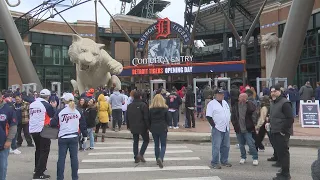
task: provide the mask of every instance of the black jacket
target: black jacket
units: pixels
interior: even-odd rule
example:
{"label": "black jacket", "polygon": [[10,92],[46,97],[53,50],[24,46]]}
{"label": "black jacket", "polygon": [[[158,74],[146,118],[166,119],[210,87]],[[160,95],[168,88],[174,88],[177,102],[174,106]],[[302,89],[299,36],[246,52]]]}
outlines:
{"label": "black jacket", "polygon": [[95,108],[87,108],[84,113],[85,119],[86,119],[87,127],[88,128],[94,128],[96,125],[96,121],[95,121],[97,114],[97,109]]}
{"label": "black jacket", "polygon": [[185,102],[185,106],[186,108],[191,107],[195,107],[195,95],[192,91],[188,90],[188,92],[186,94]]}
{"label": "black jacket", "polygon": [[168,131],[168,127],[167,129],[170,120],[168,114],[168,109],[166,108],[151,108],[149,111],[149,117],[151,124],[150,131],[153,133],[159,133],[166,132]]}
{"label": "black jacket", "polygon": [[[247,111],[245,116],[246,128],[248,132],[251,132],[255,130],[255,126],[252,117],[253,112],[256,110],[256,107],[252,101],[247,101]],[[232,106],[231,115],[231,121],[234,127],[235,132],[237,133],[241,133],[239,118],[239,112],[238,103],[236,103]]]}
{"label": "black jacket", "polygon": [[145,132],[149,129],[150,125],[149,114],[149,109],[146,103],[141,100],[138,100],[134,99],[132,103],[128,105],[126,114],[127,121],[127,125],[128,129],[130,129],[132,134],[141,134]]}

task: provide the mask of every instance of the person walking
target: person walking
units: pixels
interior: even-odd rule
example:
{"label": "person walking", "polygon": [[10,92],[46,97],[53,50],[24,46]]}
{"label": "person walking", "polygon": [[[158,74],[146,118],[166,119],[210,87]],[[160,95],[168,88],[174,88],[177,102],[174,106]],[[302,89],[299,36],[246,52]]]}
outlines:
{"label": "person walking", "polygon": [[105,100],[105,96],[102,94],[100,94],[98,98],[97,108],[98,114],[99,123],[96,125],[95,136],[95,142],[97,142],[97,134],[99,133],[99,129],[102,128],[102,133],[101,142],[104,142],[105,138],[106,128],[107,130],[108,125],[112,110],[111,109],[111,105]]}
{"label": "person walking", "polygon": [[58,151],[57,174],[57,180],[64,180],[65,159],[66,159],[67,152],[69,149],[70,156],[72,176],[72,180],[79,180],[78,173],[78,165],[79,167],[78,158],[78,144],[79,128],[83,137],[82,142],[86,144],[87,138],[87,128],[85,119],[83,114],[76,109],[74,100],[74,96],[70,93],[64,94],[65,108],[58,110],[53,118],[50,123],[50,126],[55,127],[59,127],[58,140]]}
{"label": "person walking", "polygon": [[17,121],[18,121],[17,138],[17,147],[21,147],[23,140],[22,136],[21,135],[22,129],[25,138],[27,142],[27,146],[30,147],[34,147],[34,144],[32,143],[32,139],[29,132],[29,108],[30,104],[27,102],[23,101],[20,95],[21,94],[16,94],[15,99],[14,107],[16,111]]}
{"label": "person walking", "polygon": [[[87,107],[87,98],[83,97],[81,97],[78,103],[79,103],[76,108],[77,108],[78,111],[82,114],[84,114],[85,110]],[[78,141],[79,145],[79,149],[80,151],[84,151],[82,139],[83,139],[82,136],[82,134],[79,134]],[[62,98],[63,100],[65,96],[63,96]]]}
{"label": "person walking", "polygon": [[[214,93],[215,95],[215,99],[209,102],[207,106],[206,117],[210,124],[212,129],[211,131],[212,143],[212,156],[211,167],[214,169],[221,169],[221,166],[229,167],[233,166],[228,162],[230,146],[230,120],[231,116],[229,104],[224,100],[224,94],[223,90],[216,89]],[[220,156],[220,161],[218,160]]]}
{"label": "person walking", "polygon": [[[127,107],[127,121],[126,119],[128,129],[130,129],[130,130],[133,135],[133,150],[135,163],[143,162],[147,162],[144,158],[144,154],[148,146],[149,142],[149,132],[148,130],[150,126],[150,123],[148,115],[149,115],[149,111],[148,107],[146,103],[142,101],[142,94],[139,92],[135,92],[134,95],[134,99],[132,103]],[[143,142],[139,152],[139,150],[138,145],[139,147],[139,138],[140,134],[143,140]]]}
{"label": "person walking", "polygon": [[149,113],[149,117],[151,125],[150,126],[150,130],[152,134],[154,142],[154,146],[155,156],[157,164],[160,168],[163,168],[163,163],[166,150],[167,140],[168,127],[170,123],[170,117],[168,109],[168,107],[165,102],[161,95],[156,95],[152,101],[150,107]]}
{"label": "person walking", "polygon": [[125,98],[119,93],[120,89],[116,87],[115,87],[113,92],[111,96],[110,97],[109,101],[111,105],[112,109],[112,117],[113,123],[112,121],[113,131],[116,131],[116,125],[118,125],[118,129],[119,131],[121,130],[122,120],[122,105],[126,104],[125,103]]}
{"label": "person walking", "polygon": [[123,115],[122,121],[122,125],[126,125],[127,123],[126,121],[127,117],[126,119],[126,114],[128,103],[129,97],[126,95],[124,90],[122,90],[121,93],[123,97],[125,102],[122,106],[122,117]]}
{"label": "person walking", "polygon": [[[90,143],[90,147],[87,149],[93,150],[94,148],[94,129],[96,125],[96,119],[97,113],[96,104],[94,99],[91,99],[88,101],[88,105],[86,109],[84,114],[86,122],[87,128],[87,132],[89,137]],[[83,149],[87,150],[86,147],[86,143],[83,144]]]}
{"label": "person walking", "polygon": [[54,117],[55,111],[54,109],[58,103],[54,101],[50,105],[48,101],[51,94],[48,89],[44,89],[40,91],[40,97],[30,104],[29,117],[30,115],[29,127],[29,131],[33,138],[36,147],[35,156],[35,168],[33,178],[33,180],[46,179],[50,178],[50,175],[43,174],[47,167],[47,162],[50,151],[51,140],[43,137],[40,134],[44,126],[51,124],[49,119]]}
{"label": "person walking", "polygon": [[268,116],[269,118],[270,102],[270,97],[268,96],[263,96],[261,102],[260,108],[261,106],[261,108],[259,112],[260,116],[259,115],[258,121],[255,127],[255,129],[257,133],[257,138],[255,143],[258,150],[263,151],[266,149],[262,143],[262,142],[267,132],[265,127],[267,120]]}
{"label": "person walking", "polygon": [[189,128],[195,128],[195,119],[194,115],[195,107],[195,95],[192,91],[192,87],[188,85],[187,90],[185,103],[186,115],[187,124]]}
{"label": "person walking", "polygon": [[9,152],[13,138],[14,138],[17,132],[17,125],[16,114],[14,110],[10,107],[3,101],[1,91],[0,94],[0,180],[6,180],[7,172],[8,160]]}
{"label": "person walking", "polygon": [[272,99],[270,107],[270,121],[271,131],[274,141],[274,147],[276,150],[278,157],[278,161],[280,164],[281,172],[276,174],[278,175],[272,179],[274,180],[287,180],[291,179],[290,172],[290,162],[289,141],[290,137],[293,133],[293,129],[292,124],[293,126],[294,118],[292,112],[292,107],[290,101],[286,100],[288,99],[282,95],[281,88],[281,84],[277,84],[271,88],[271,95]]}
{"label": "person walking", "polygon": [[252,115],[256,108],[252,101],[248,101],[248,95],[245,93],[243,93],[239,95],[239,102],[233,105],[231,115],[231,121],[234,127],[239,145],[239,147],[241,154],[240,164],[244,164],[246,162],[247,154],[245,147],[246,143],[249,147],[249,151],[252,156],[253,160],[253,165],[256,166],[258,165],[258,153],[255,144],[255,140],[253,139],[252,132],[256,130],[255,129],[254,123],[252,119]]}

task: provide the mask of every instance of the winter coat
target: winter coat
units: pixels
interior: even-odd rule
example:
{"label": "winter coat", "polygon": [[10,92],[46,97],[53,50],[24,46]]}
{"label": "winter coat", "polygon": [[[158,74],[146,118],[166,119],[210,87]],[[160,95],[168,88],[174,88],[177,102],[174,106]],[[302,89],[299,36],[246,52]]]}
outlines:
{"label": "winter coat", "polygon": [[316,91],[315,94],[315,98],[316,100],[320,100],[320,86],[318,86],[315,91]]}
{"label": "winter coat", "polygon": [[[246,128],[248,132],[251,132],[255,130],[255,126],[252,117],[253,113],[256,109],[256,106],[251,101],[247,101],[247,111],[245,116]],[[231,121],[234,127],[235,132],[237,133],[241,133],[239,118],[239,112],[238,103],[237,103],[232,106],[231,115]]]}
{"label": "winter coat", "polygon": [[310,100],[312,100],[312,97],[314,97],[313,88],[311,86],[307,85],[301,87],[299,92],[300,98],[300,99],[305,101]]}
{"label": "winter coat", "polygon": [[149,115],[149,109],[146,103],[141,100],[137,100],[135,99],[127,108],[127,117],[126,115],[127,121],[127,126],[130,130],[132,134],[140,134],[144,133],[148,130],[150,126]]}
{"label": "winter coat", "polygon": [[150,108],[149,113],[149,117],[151,125],[150,126],[150,131],[153,133],[159,134],[165,132],[169,131],[168,130],[169,121],[170,121],[168,109],[166,108]]}
{"label": "winter coat", "polygon": [[290,96],[289,97],[290,102],[295,102],[299,100],[299,94],[295,89],[291,88],[287,90],[286,94]]}
{"label": "winter coat", "polygon": [[173,109],[178,110],[180,105],[182,104],[182,100],[179,95],[178,95],[175,93],[171,93],[166,99],[165,97],[166,101],[167,106],[168,104],[169,109]]}
{"label": "winter coat", "polygon": [[98,102],[97,106],[99,122],[104,123],[108,123],[109,121],[109,116],[110,116],[112,111],[111,106],[105,99],[104,95],[102,94],[100,94],[98,98]]}
{"label": "winter coat", "polygon": [[195,107],[195,94],[191,91],[193,90],[189,89],[188,90],[186,94],[185,101],[185,106],[186,108],[191,107]]}
{"label": "winter coat", "polygon": [[96,107],[90,107],[86,109],[84,113],[85,118],[86,120],[87,128],[94,128],[96,126],[96,122],[95,120],[97,115],[97,111]]}

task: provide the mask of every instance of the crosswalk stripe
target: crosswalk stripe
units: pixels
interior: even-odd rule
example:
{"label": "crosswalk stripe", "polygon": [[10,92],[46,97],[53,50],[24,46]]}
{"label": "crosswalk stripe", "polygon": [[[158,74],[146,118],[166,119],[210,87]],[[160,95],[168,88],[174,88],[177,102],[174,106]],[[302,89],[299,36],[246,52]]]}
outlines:
{"label": "crosswalk stripe", "polygon": [[80,174],[87,174],[104,173],[108,173],[127,172],[137,172],[156,171],[170,171],[189,170],[207,170],[211,169],[207,166],[165,166],[164,168],[154,167],[135,167],[117,168],[104,168],[86,169],[79,169],[78,172]]}
{"label": "crosswalk stripe", "polygon": [[132,145],[134,143],[132,142],[118,142],[108,141],[110,142],[106,141],[108,142],[95,142],[95,144],[102,145],[128,145],[128,144]]}
{"label": "crosswalk stripe", "polygon": [[[97,147],[97,146],[93,148],[96,150],[100,150],[115,149],[131,149],[134,147],[130,146],[118,146],[102,147]],[[173,146],[175,145],[171,146],[170,145],[166,147],[169,149],[185,149],[188,147],[186,146]],[[154,147],[148,147],[149,150],[150,148],[154,149]]]}
{"label": "crosswalk stripe", "polygon": [[[102,162],[100,163],[105,162],[133,162],[133,158],[128,158],[130,159],[90,159],[82,160],[83,163],[97,163]],[[200,160],[200,158],[198,157],[168,157],[170,158],[165,158],[165,161],[185,161]],[[146,161],[155,161],[155,158],[145,158]]]}
{"label": "crosswalk stripe", "polygon": [[[94,156],[95,155],[126,155],[134,153],[132,152],[99,152],[95,153],[89,153],[88,155]],[[183,153],[191,153],[194,151],[190,150],[168,150],[170,151],[166,151],[166,154]],[[145,154],[154,154],[154,152],[152,151],[149,151],[145,152]]]}
{"label": "crosswalk stripe", "polygon": [[165,179],[153,179],[156,180],[221,180],[218,176],[214,176],[212,177],[197,177],[183,178],[179,178]]}

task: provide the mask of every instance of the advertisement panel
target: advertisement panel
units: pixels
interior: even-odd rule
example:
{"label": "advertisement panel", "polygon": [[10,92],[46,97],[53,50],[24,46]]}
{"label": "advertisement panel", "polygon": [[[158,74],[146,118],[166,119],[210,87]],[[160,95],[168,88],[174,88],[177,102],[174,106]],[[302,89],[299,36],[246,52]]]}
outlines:
{"label": "advertisement panel", "polygon": [[165,61],[171,63],[180,63],[181,42],[179,38],[177,38],[175,39],[171,39],[153,40],[149,40],[148,43],[148,59],[157,61]]}

